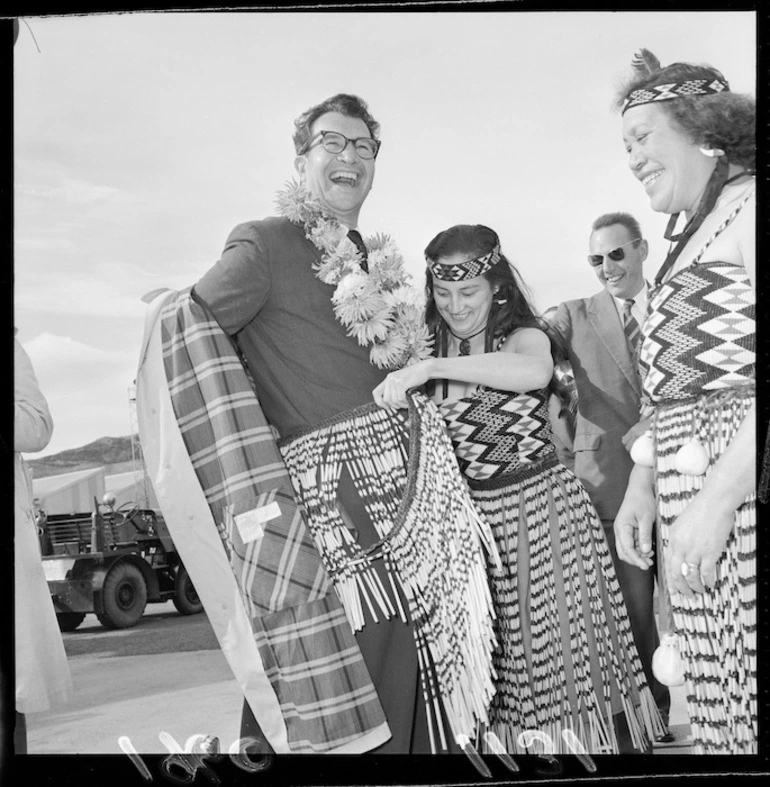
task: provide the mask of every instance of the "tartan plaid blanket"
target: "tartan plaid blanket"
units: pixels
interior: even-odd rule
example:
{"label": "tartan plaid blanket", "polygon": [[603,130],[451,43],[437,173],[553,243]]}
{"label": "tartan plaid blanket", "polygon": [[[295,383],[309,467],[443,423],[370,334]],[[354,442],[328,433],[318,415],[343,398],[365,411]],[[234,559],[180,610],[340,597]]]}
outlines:
{"label": "tartan plaid blanket", "polygon": [[[175,420],[191,467],[210,513],[209,523],[186,523],[166,513],[163,500],[190,492],[161,481],[162,491],[158,496],[166,522],[210,618],[220,610],[207,607],[204,589],[218,581],[211,574],[212,561],[196,561],[192,552],[200,531],[209,528],[205,536],[211,541],[213,527],[244,606],[264,671],[279,706],[289,752],[363,751],[387,740],[389,732],[383,710],[344,611],[292,492],[291,480],[232,341],[187,289],[167,296],[155,325],[147,328],[159,332],[163,372]],[[228,659],[237,676],[250,668],[234,656]],[[151,397],[151,386],[137,382],[137,405],[142,392]],[[255,716],[262,726],[263,709],[250,700]],[[230,627],[219,627],[225,639],[231,634]],[[235,652],[229,642],[224,655]],[[163,475],[162,461],[156,474]]]}

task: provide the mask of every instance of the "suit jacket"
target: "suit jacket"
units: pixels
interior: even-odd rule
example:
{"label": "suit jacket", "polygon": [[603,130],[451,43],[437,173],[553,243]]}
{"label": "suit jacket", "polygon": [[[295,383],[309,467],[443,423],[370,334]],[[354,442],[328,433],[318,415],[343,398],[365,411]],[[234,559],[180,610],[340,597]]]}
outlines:
{"label": "suit jacket", "polygon": [[613,297],[603,289],[592,297],[567,301],[559,305],[551,323],[565,340],[578,391],[578,410],[572,452],[575,460],[564,447],[557,444],[560,459],[571,468],[584,485],[602,519],[614,519],[622,502],[633,463],[621,440],[622,436],[639,420],[641,386],[634,362]]}
{"label": "suit jacket", "polygon": [[194,286],[193,297],[203,304],[227,334],[236,337],[254,381],[264,415],[283,437],[314,427],[336,415],[372,401],[372,390],[384,379],[386,372],[370,363],[370,348],[359,344],[335,316],[332,299],[336,287],[317,278],[315,267],[320,263],[321,253],[306,237],[304,228],[281,218],[273,217],[239,225],[231,232],[220,260],[212,266]]}

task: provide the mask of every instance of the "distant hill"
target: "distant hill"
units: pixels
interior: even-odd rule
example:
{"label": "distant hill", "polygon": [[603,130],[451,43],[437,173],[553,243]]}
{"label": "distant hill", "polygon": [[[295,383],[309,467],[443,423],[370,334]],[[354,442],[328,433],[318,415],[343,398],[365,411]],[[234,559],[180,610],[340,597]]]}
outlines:
{"label": "distant hill", "polygon": [[[70,449],[39,459],[27,460],[35,478],[40,478],[104,466],[108,475],[134,470],[135,466],[132,455],[131,436],[121,437],[104,437],[79,448]],[[138,466],[141,466],[141,448],[137,439],[136,446]]]}

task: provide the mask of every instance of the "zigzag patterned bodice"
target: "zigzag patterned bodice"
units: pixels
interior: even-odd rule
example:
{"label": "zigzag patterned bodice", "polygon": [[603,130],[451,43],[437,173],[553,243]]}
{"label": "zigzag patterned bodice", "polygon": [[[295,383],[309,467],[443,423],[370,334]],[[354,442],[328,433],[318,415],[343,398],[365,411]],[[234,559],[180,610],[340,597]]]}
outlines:
{"label": "zigzag patterned bodice", "polygon": [[439,408],[444,418],[462,471],[469,482],[496,479],[513,474],[525,466],[554,454],[548,410],[548,394],[546,389],[517,394],[493,389],[483,389],[469,396],[440,403]]}
{"label": "zigzag patterned bodice", "polygon": [[755,295],[746,269],[742,266],[726,262],[704,262],[684,268],[659,287],[651,296],[648,316],[644,323],[639,362],[644,392],[654,402],[685,399],[710,391],[738,386],[754,379],[756,352],[755,323]]}

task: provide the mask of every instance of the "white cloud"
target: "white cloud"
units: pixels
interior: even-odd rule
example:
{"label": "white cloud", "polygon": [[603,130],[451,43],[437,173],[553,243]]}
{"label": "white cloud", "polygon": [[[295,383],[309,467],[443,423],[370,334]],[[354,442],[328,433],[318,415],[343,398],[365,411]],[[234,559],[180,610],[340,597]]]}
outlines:
{"label": "white cloud", "polygon": [[22,200],[26,199],[55,202],[64,205],[75,205],[80,208],[87,206],[92,203],[100,203],[110,200],[125,200],[130,198],[126,193],[114,187],[92,183],[72,178],[62,177],[60,183],[53,185],[49,183],[44,183],[37,185],[30,185],[20,184],[16,189],[16,198]]}
{"label": "white cloud", "polygon": [[42,393],[47,399],[54,423],[54,431],[52,441],[41,455],[49,455],[65,449],[77,447],[103,436],[118,436],[128,434],[130,421],[129,415],[128,392],[136,373],[137,355],[131,352],[109,352],[64,336],[43,333],[23,344],[32,362]]}
{"label": "white cloud", "polygon": [[63,237],[50,235],[48,237],[37,234],[33,237],[17,237],[15,240],[15,252],[17,256],[22,255],[30,255],[43,253],[50,254],[61,254],[63,253],[72,254],[77,252],[79,247],[74,241]]}
{"label": "white cloud", "polygon": [[85,278],[78,280],[35,277],[37,281],[28,283],[18,288],[15,302],[18,310],[37,311],[44,311],[50,314],[121,318],[141,318],[147,307],[139,300],[145,291],[158,285],[148,282],[146,286],[141,282],[146,278],[138,274],[133,281],[107,281]]}
{"label": "white cloud", "polygon": [[31,359],[39,381],[47,392],[62,391],[72,388],[80,388],[84,385],[99,385],[118,374],[126,376],[136,364],[137,355],[128,351],[108,351],[74,340],[69,337],[53,335],[49,333],[41,333],[33,339],[24,343],[24,347]]}
{"label": "white cloud", "polygon": [[32,359],[48,362],[92,362],[111,363],[116,359],[112,354],[99,349],[93,346],[74,340],[70,337],[50,334],[45,332],[24,343],[24,347]]}

